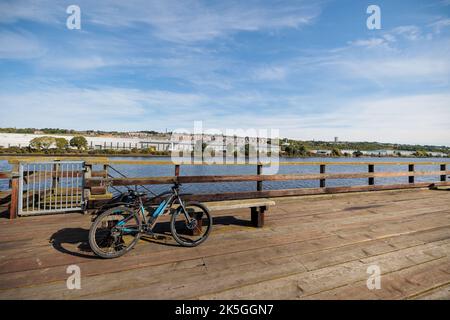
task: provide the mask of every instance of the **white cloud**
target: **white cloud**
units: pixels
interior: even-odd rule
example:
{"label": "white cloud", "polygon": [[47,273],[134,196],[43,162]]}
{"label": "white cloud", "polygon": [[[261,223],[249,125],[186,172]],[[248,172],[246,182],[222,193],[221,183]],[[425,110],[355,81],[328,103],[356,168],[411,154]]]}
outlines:
{"label": "white cloud", "polygon": [[416,40],[422,37],[422,33],[419,27],[412,25],[407,25],[405,26],[400,26],[393,29],[389,32],[395,35],[399,35],[404,37],[409,40]]}
{"label": "white cloud", "polygon": [[147,128],[154,127],[156,118],[162,121],[168,121],[173,119],[162,119],[162,114],[169,112],[175,114],[199,106],[204,106],[204,99],[201,95],[185,93],[187,94],[162,91],[145,91],[134,89],[110,88],[88,88],[66,87],[56,85],[52,87],[43,87],[17,93],[0,92],[0,105],[2,116],[0,120],[0,126],[42,127],[49,126],[53,127],[80,128],[132,128],[137,124],[145,124]]}
{"label": "white cloud", "polygon": [[450,26],[450,19],[448,18],[444,18],[446,19],[441,19],[430,24],[430,26],[434,29],[435,33],[439,33],[438,34],[442,31],[442,29],[446,28]]}
{"label": "white cloud", "polygon": [[285,68],[281,67],[263,67],[256,70],[255,70],[254,74],[254,78],[257,80],[269,80],[267,81],[282,80],[286,78],[287,72]]}
{"label": "white cloud", "polygon": [[287,112],[280,113],[275,117],[262,114],[252,119],[245,115],[241,116],[234,122],[234,126],[243,126],[247,123],[257,126],[269,128],[279,128],[281,135],[300,139],[317,140],[330,140],[335,136],[339,136],[341,140],[356,141],[372,141],[417,144],[423,144],[450,145],[450,131],[448,127],[450,116],[450,94],[430,94],[428,95],[400,96],[381,98],[368,97],[350,100],[337,104],[326,113],[316,114],[306,114]]}
{"label": "white cloud", "polygon": [[135,1],[131,2],[116,1],[110,6],[94,7],[91,16],[94,23],[107,25],[112,27],[123,26],[132,26],[138,24],[147,25],[155,29],[155,36],[174,42],[192,42],[208,40],[241,31],[254,31],[284,28],[295,28],[310,23],[320,12],[317,5],[311,5],[303,1],[297,2],[293,5],[273,3],[261,1],[227,1],[214,4],[210,2],[197,0],[173,1]]}
{"label": "white cloud", "polygon": [[[242,31],[256,31],[286,28],[296,28],[310,23],[320,12],[320,6],[306,1],[297,1],[293,4],[285,3],[281,4],[255,0],[249,1],[239,1],[231,0],[215,3],[197,0],[186,0],[182,1],[174,0],[132,0],[128,1],[116,0],[95,2],[91,1],[80,0],[76,2],[81,8],[83,25],[95,24],[107,26],[108,28],[131,27],[149,28],[156,37],[173,42],[185,43],[209,40]],[[32,1],[23,0],[21,1],[9,1],[0,4],[0,11],[6,13],[0,17],[0,22],[7,23],[13,23],[20,20],[27,20],[45,23],[64,23],[67,16],[63,4],[48,0]]]}
{"label": "white cloud", "polygon": [[112,66],[120,64],[120,61],[114,61],[110,59],[107,60],[100,56],[94,56],[90,57],[72,57],[62,58],[58,57],[52,58],[48,57],[44,60],[40,61],[40,66],[47,68],[51,68],[61,70],[86,70]]}
{"label": "white cloud", "polygon": [[397,81],[401,79],[407,82],[422,82],[427,81],[448,83],[450,72],[450,61],[440,56],[435,57],[417,56],[412,57],[400,57],[378,58],[368,59],[370,58],[356,59],[352,59],[336,61],[336,65],[341,69],[341,72],[351,76],[373,80],[380,83],[388,83],[393,81]]}
{"label": "white cloud", "polygon": [[22,32],[0,31],[0,59],[28,59],[41,57],[45,54],[46,50],[39,42],[34,36],[26,32]]}
{"label": "white cloud", "polygon": [[65,22],[65,8],[61,2],[49,0],[2,0],[0,3],[0,23],[14,23],[18,21],[31,21],[48,24],[50,23]]}
{"label": "white cloud", "polygon": [[386,46],[387,44],[386,40],[381,38],[372,38],[368,39],[364,39],[360,40],[352,41],[349,42],[350,45],[355,46],[369,48],[369,49],[382,46]]}
{"label": "white cloud", "polygon": [[[343,140],[433,144],[450,145],[450,132],[448,128],[450,94],[436,94],[401,96],[346,98],[337,103],[332,97],[326,95],[305,97],[288,95],[277,96],[255,92],[241,92],[220,96],[195,93],[182,93],[153,90],[149,91],[132,89],[112,88],[95,88],[55,87],[18,93],[0,93],[0,104],[2,112],[0,126],[37,127],[59,127],[81,129],[94,129],[137,130],[142,129],[163,130],[167,128],[190,128],[196,120],[203,120],[205,128],[231,129],[242,128],[263,128],[280,129],[280,135],[302,139],[329,139],[338,135]],[[314,105],[328,104],[327,112],[314,112]]]}

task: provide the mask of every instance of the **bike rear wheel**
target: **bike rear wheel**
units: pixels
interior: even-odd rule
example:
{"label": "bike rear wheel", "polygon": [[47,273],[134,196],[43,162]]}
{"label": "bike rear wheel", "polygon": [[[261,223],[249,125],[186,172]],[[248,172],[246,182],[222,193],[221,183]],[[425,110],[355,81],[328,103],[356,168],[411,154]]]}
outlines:
{"label": "bike rear wheel", "polygon": [[193,247],[198,245],[205,241],[210,234],[213,222],[209,211],[206,206],[198,202],[188,202],[184,204],[186,211],[190,218],[191,222],[187,221],[186,217],[181,206],[172,214],[170,227],[172,235],[176,242],[185,247]]}
{"label": "bike rear wheel", "polygon": [[133,248],[139,240],[141,227],[139,216],[135,211],[127,207],[119,206],[107,210],[96,218],[90,229],[89,236],[89,243],[92,250],[95,254],[103,258],[115,258],[124,254]]}

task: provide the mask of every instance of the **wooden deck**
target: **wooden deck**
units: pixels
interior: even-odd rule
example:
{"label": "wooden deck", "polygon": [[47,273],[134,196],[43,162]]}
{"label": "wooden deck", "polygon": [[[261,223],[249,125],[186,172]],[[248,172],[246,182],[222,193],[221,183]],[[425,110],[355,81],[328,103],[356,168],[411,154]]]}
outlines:
{"label": "wooden deck", "polygon": [[[103,260],[93,257],[86,242],[90,220],[89,216],[73,214],[20,218],[15,220],[0,219],[0,298],[51,299],[141,299],[229,299],[233,298],[278,299],[450,299],[450,191],[420,190],[388,191],[275,199],[277,203],[266,215],[266,226],[260,230],[249,226],[250,210],[223,211],[214,216],[215,227],[208,241],[196,248],[180,248],[168,235],[159,240],[145,238],[128,254],[118,259]],[[76,263],[81,269],[81,290],[66,289],[66,267]],[[375,264],[381,268],[381,289],[370,290],[366,287],[367,267]]]}

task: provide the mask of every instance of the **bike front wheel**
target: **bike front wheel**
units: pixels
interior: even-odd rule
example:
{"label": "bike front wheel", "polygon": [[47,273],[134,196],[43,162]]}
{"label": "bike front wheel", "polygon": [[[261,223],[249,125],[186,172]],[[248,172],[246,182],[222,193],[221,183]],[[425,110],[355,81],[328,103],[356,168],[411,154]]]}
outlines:
{"label": "bike front wheel", "polygon": [[189,220],[187,219],[182,207],[183,206],[179,206],[176,211],[172,214],[170,227],[172,235],[176,242],[181,245],[187,247],[194,247],[205,241],[210,234],[213,222],[212,217],[206,206],[198,202],[188,202],[184,204],[186,213],[189,217]]}
{"label": "bike front wheel", "polygon": [[99,215],[95,220],[90,229],[89,236],[89,243],[92,250],[96,255],[105,258],[115,258],[124,254],[133,248],[140,238],[140,232],[141,226],[138,214],[133,210],[127,207],[119,206],[110,209]]}

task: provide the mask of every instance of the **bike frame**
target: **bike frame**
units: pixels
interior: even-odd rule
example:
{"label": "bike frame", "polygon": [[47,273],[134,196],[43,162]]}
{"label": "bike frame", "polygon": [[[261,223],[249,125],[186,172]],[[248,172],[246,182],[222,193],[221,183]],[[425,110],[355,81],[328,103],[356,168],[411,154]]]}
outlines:
{"label": "bike frame", "polygon": [[[159,217],[165,213],[167,208],[170,208],[177,199],[181,207],[184,215],[187,221],[191,223],[191,218],[186,211],[184,203],[180,196],[176,187],[172,187],[172,191],[169,197],[161,202],[152,214],[147,220],[145,214],[145,207],[143,203],[142,198],[138,195],[139,206],[139,210],[142,216],[143,221],[146,228],[150,227],[150,231],[154,225],[157,221]],[[135,232],[137,231],[126,227],[121,227],[132,217],[128,217],[118,222],[115,227],[120,227],[122,232]],[[165,192],[158,195],[152,199],[157,198],[169,192]],[[141,232],[141,230],[138,231]]]}
{"label": "bike frame", "polygon": [[[139,205],[141,214],[144,222],[147,225],[156,223],[157,219],[161,216],[166,213],[166,209],[171,207],[177,200],[182,209],[187,221],[191,221],[191,219],[187,213],[185,207],[184,203],[180,196],[177,189],[174,187],[172,187],[172,191],[169,197],[161,202],[152,214],[146,221],[145,216],[145,207],[143,203],[141,198],[139,196]],[[160,195],[156,196],[159,197]]]}

